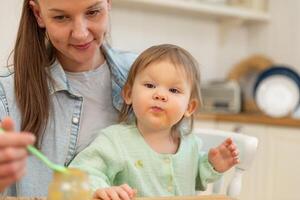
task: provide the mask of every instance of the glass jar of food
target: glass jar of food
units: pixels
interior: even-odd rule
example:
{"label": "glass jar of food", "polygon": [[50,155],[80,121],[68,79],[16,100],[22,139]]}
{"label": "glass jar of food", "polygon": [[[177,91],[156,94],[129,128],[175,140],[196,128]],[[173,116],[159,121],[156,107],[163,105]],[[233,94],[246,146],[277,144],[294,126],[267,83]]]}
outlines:
{"label": "glass jar of food", "polygon": [[67,172],[68,173],[54,172],[53,179],[49,186],[48,191],[48,196],[47,200],[91,200],[92,198],[92,192],[90,188],[89,180],[88,179],[88,175],[84,172],[80,170],[76,169],[69,168]]}

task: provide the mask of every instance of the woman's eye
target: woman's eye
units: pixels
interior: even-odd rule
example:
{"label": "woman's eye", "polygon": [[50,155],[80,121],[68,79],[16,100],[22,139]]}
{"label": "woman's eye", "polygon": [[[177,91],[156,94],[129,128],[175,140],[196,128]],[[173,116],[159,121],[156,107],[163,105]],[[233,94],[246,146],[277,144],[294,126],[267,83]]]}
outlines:
{"label": "woman's eye", "polygon": [[175,88],[172,88],[168,90],[172,93],[180,93],[180,91],[179,90]]}
{"label": "woman's eye", "polygon": [[60,21],[64,21],[68,19],[69,18],[63,15],[59,15],[61,16],[57,16],[53,17],[55,20]]}
{"label": "woman's eye", "polygon": [[153,84],[147,83],[143,85],[146,87],[149,88],[155,88],[155,86]]}
{"label": "woman's eye", "polygon": [[89,16],[95,16],[99,14],[100,12],[100,10],[90,10],[92,11],[88,11],[87,14]]}

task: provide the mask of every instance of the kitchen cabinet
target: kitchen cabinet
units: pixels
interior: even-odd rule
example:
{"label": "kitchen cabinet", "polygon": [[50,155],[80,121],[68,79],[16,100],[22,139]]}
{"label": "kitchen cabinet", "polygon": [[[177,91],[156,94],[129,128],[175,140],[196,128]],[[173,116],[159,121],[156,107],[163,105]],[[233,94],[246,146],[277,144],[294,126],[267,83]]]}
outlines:
{"label": "kitchen cabinet", "polygon": [[207,3],[213,1],[203,0],[113,0],[113,7],[130,7],[130,9],[139,9],[158,10],[166,12],[174,12],[183,14],[207,16],[208,17],[220,19],[222,22],[227,21],[239,21],[254,22],[256,23],[261,22],[265,22],[269,21],[270,17],[267,11],[267,0],[228,0],[228,2],[233,2],[228,4],[212,3]]}
{"label": "kitchen cabinet", "polygon": [[244,134],[257,137],[259,141],[258,149],[255,160],[249,170],[243,175],[243,184],[241,194],[239,199],[244,200],[299,200],[300,198],[299,190],[300,170],[300,159],[298,159],[300,151],[300,128],[295,126],[280,126],[265,124],[255,124],[236,122],[229,122],[209,120],[199,120],[195,123],[196,127],[209,128],[213,128],[232,131],[239,130],[240,134]]}

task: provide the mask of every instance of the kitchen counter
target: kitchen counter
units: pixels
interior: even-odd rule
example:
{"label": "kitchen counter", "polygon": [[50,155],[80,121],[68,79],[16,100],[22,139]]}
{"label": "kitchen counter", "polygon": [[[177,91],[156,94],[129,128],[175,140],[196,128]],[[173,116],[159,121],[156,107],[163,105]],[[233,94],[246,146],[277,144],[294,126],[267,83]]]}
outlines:
{"label": "kitchen counter", "polygon": [[196,116],[195,120],[207,120],[220,121],[235,122],[248,123],[263,124],[281,126],[299,127],[300,129],[300,119],[295,119],[287,117],[283,118],[274,118],[260,114],[248,114],[244,113],[238,114],[225,114],[205,113],[201,113],[197,115]]}

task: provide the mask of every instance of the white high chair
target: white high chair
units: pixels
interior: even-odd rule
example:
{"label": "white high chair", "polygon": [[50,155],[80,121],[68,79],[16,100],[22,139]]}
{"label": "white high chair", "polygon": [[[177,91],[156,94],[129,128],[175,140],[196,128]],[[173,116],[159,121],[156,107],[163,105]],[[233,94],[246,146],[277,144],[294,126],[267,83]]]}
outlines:
{"label": "white high chair", "polygon": [[[241,133],[211,129],[204,129],[196,128],[193,132],[202,139],[203,145],[202,149],[207,152],[211,147],[215,147],[222,143],[226,138],[231,137],[237,146],[239,151],[239,156],[240,162],[234,168],[233,175],[227,187],[226,195],[230,197],[236,198],[240,193],[242,185],[242,176],[243,172],[247,170],[250,166],[254,158],[258,144],[257,138],[252,136],[244,135]],[[223,185],[223,177],[213,184],[212,194],[219,194]]]}

